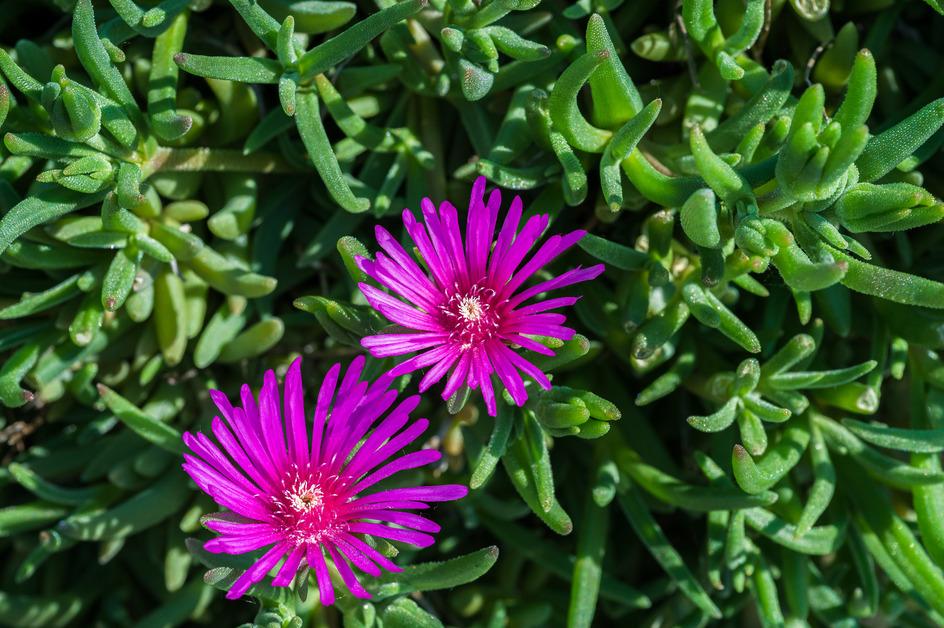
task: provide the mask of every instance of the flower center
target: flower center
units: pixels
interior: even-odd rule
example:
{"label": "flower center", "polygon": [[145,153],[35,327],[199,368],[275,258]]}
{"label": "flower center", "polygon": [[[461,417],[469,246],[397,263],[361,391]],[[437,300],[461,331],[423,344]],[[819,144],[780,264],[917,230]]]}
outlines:
{"label": "flower center", "polygon": [[310,486],[307,482],[301,482],[292,490],[286,490],[283,494],[288,500],[293,510],[298,513],[305,512],[309,512],[323,503],[323,494],[319,486]]}
{"label": "flower center", "polygon": [[479,320],[484,314],[484,307],[478,296],[466,296],[459,299],[458,312],[461,318],[468,322],[474,322]]}
{"label": "flower center", "polygon": [[296,544],[319,542],[323,538],[337,530],[337,518],[336,507],[340,501],[326,491],[318,477],[304,470],[292,472],[283,482],[282,491],[271,496],[271,510],[273,518],[281,528],[284,535]]}
{"label": "flower center", "polygon": [[495,291],[489,288],[483,288],[477,284],[465,292],[459,291],[456,285],[456,290],[440,308],[445,326],[452,329],[449,338],[464,350],[480,344],[491,338],[498,332],[500,316],[495,303]]}

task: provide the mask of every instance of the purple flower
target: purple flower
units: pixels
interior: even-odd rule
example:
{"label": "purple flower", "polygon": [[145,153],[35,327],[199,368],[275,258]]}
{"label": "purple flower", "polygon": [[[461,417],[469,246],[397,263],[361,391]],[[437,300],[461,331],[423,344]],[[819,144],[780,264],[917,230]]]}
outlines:
{"label": "purple flower", "polygon": [[209,392],[225,421],[215,416],[211,427],[219,446],[202,433],[185,433],[183,439],[194,455],[185,454],[184,470],[216,503],[232,512],[208,520],[206,526],[221,535],[203,545],[211,553],[241,554],[268,547],[267,551],[231,586],[226,598],[238,599],[255,583],[261,580],[284,558],[272,585],[288,586],[304,561],[315,573],[323,605],[331,605],[335,598],[324,551],[334,564],[347,588],[357,597],[370,598],[348,563],[373,576],[401,569],[361,539],[364,534],[425,547],[435,542],[431,534],[440,531],[436,523],[411,511],[428,509],[428,502],[450,501],[466,496],[467,487],[455,485],[397,488],[364,494],[370,488],[400,471],[420,467],[441,459],[440,451],[425,449],[387,460],[421,435],[429,424],[425,418],[409,423],[409,416],[419,403],[419,396],[408,397],[394,407],[398,391],[388,389],[393,378],[385,375],[372,384],[360,379],[365,359],[355,358],[338,385],[341,368],[337,363],[327,373],[318,393],[310,442],[306,424],[301,377],[301,359],[296,360],[287,371],[281,400],[274,371],[267,371],[257,402],[247,384],[241,388],[242,407],[233,407],[223,392]]}
{"label": "purple flower", "polygon": [[364,337],[361,344],[377,358],[420,352],[393,368],[389,375],[396,376],[431,366],[418,385],[421,393],[449,374],[441,397],[447,399],[465,384],[481,390],[489,415],[497,414],[492,375],[496,375],[519,407],[528,399],[521,372],[529,376],[546,390],[551,386],[546,374],[514,350],[519,347],[553,357],[554,352],[534,338],[544,336],[568,341],[576,332],[564,325],[565,315],[549,311],[574,304],[579,297],[565,296],[525,304],[542,293],[592,279],[603,273],[603,265],[574,269],[523,289],[525,281],[585,236],[584,230],[549,237],[528,260],[524,261],[550,223],[549,215],[532,216],[521,228],[522,202],[516,195],[496,239],[494,237],[502,196],[496,188],[484,203],[485,179],[480,176],[474,183],[469,205],[464,245],[455,206],[444,201],[437,210],[430,199],[422,199],[423,222],[418,222],[410,210],[403,211],[403,222],[429,273],[424,270],[384,227],[376,226],[376,239],[384,252],[378,252],[374,261],[358,257],[359,267],[370,277],[397,295],[400,299],[363,282],[359,286],[370,305],[406,331]]}

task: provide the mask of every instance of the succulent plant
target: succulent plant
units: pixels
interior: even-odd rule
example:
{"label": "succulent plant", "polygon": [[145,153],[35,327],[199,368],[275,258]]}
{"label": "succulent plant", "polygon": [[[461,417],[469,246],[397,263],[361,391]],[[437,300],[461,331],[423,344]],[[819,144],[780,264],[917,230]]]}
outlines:
{"label": "succulent plant", "polygon": [[[56,0],[40,3],[0,0],[0,553],[1,625],[508,626],[703,625],[713,622],[846,626],[865,621],[922,627],[944,623],[944,271],[941,246],[944,86],[940,73],[944,8],[936,0],[683,0],[679,2],[516,0]],[[529,287],[600,263],[563,299],[537,294],[536,307],[567,307],[567,331],[557,313],[539,319],[557,332],[502,340],[507,361],[486,362],[417,402],[432,434],[402,450],[430,462],[378,482],[383,490],[442,484],[469,486],[467,498],[437,506],[434,522],[408,513],[402,521],[443,528],[425,550],[363,531],[340,554],[372,557],[403,570],[356,577],[339,553],[314,566],[294,551],[274,584],[258,571],[279,558],[214,553],[211,532],[233,523],[183,472],[184,435],[213,431],[212,389],[235,394],[243,382],[271,385],[304,356],[303,388],[317,391],[335,363],[364,359],[363,375],[411,395],[451,367],[367,350],[408,331],[393,319],[417,311],[478,322],[507,277],[482,301],[477,286],[438,286],[458,309],[435,311],[391,275],[374,242],[422,281],[440,281],[440,267],[505,253],[520,229],[462,230],[451,256],[440,239],[466,223],[465,198],[484,213],[497,210],[484,188],[504,190],[533,245],[547,229],[549,248],[527,267]],[[255,604],[228,602],[216,591],[244,591]],[[412,217],[399,220],[402,209],[423,210],[422,238]]]}

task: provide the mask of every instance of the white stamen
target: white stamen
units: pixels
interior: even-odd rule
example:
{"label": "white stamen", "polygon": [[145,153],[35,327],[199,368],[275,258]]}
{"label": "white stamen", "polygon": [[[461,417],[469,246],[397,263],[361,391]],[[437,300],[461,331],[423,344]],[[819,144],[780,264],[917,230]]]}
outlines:
{"label": "white stamen", "polygon": [[295,485],[290,489],[286,489],[283,494],[288,506],[295,511],[300,513],[304,512],[308,512],[317,507],[321,506],[323,502],[323,493],[320,487],[311,484],[306,481],[301,481]]}
{"label": "white stamen", "polygon": [[478,321],[484,313],[482,304],[478,297],[474,296],[467,296],[460,299],[458,307],[459,314],[467,321],[472,322]]}
{"label": "white stamen", "polygon": [[459,287],[456,283],[456,292],[451,295],[446,302],[440,305],[440,309],[446,320],[446,324],[453,327],[450,337],[451,341],[457,343],[462,350],[467,350],[482,343],[493,336],[500,326],[493,301],[496,295],[493,289],[475,285],[463,292],[459,292]]}

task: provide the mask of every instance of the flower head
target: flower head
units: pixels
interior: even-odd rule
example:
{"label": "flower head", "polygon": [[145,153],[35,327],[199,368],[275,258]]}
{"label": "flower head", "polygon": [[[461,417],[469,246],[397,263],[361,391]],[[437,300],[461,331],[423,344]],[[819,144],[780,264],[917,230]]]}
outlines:
{"label": "flower head", "polygon": [[281,400],[274,371],[267,372],[257,401],[246,384],[241,389],[242,407],[233,407],[223,393],[211,390],[211,396],[225,420],[215,417],[210,426],[219,446],[202,433],[184,435],[184,441],[194,454],[185,454],[184,470],[216,503],[232,512],[207,520],[207,527],[221,535],[203,545],[208,552],[239,554],[269,548],[232,586],[226,597],[237,599],[285,558],[271,584],[287,587],[304,562],[315,572],[323,605],[332,604],[335,597],[324,553],[333,562],[348,589],[357,597],[369,598],[347,561],[371,576],[401,569],[360,538],[365,534],[424,547],[432,544],[439,525],[411,511],[428,509],[429,503],[459,499],[467,493],[466,486],[450,485],[396,488],[365,494],[372,486],[400,471],[415,468],[440,460],[439,451],[424,449],[387,460],[419,437],[429,424],[425,418],[409,423],[409,416],[419,403],[419,396],[411,396],[396,404],[397,392],[388,388],[393,378],[384,376],[372,383],[360,380],[364,358],[357,358],[341,379],[341,364],[335,364],[326,375],[318,393],[310,441],[306,424],[301,377],[301,359],[296,360],[287,371]]}
{"label": "flower head", "polygon": [[551,384],[543,372],[514,349],[519,347],[553,357],[553,351],[533,338],[539,336],[568,340],[576,332],[563,325],[566,316],[550,311],[574,304],[579,298],[568,296],[527,303],[543,293],[597,277],[605,267],[576,268],[526,288],[524,282],[586,235],[582,230],[550,237],[525,261],[551,221],[548,215],[531,216],[521,227],[522,201],[516,195],[495,239],[502,194],[496,189],[484,201],[485,179],[480,176],[473,185],[463,243],[456,207],[445,201],[437,209],[429,199],[422,199],[423,222],[418,222],[410,210],[403,210],[403,222],[428,271],[424,271],[388,231],[377,225],[376,238],[382,250],[374,260],[357,258],[362,271],[401,298],[397,298],[364,282],[359,287],[370,304],[391,321],[409,330],[364,337],[362,343],[376,358],[417,353],[391,370],[393,377],[430,366],[419,385],[421,393],[449,374],[441,397],[449,398],[464,384],[481,391],[489,414],[496,415],[496,401],[491,375],[495,374],[519,406],[528,398],[521,373],[526,374],[547,390]]}

